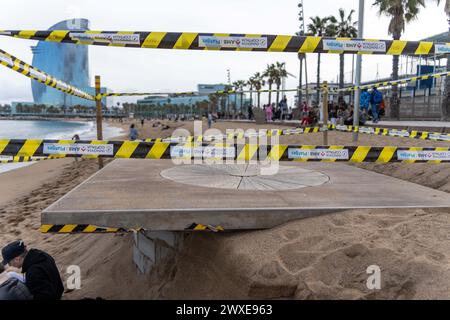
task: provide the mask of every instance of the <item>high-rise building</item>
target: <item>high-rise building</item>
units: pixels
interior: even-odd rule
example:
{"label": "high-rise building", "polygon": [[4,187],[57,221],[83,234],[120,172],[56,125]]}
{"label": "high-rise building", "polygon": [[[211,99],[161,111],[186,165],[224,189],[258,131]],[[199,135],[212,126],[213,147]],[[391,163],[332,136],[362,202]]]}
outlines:
{"label": "high-rise building", "polygon": [[[36,46],[32,47],[33,57],[32,65],[59,79],[84,91],[91,94],[95,95],[95,90],[91,85],[89,69],[89,47],[80,45],[40,41]],[[95,102],[83,99],[67,94],[38,82],[32,79],[32,91],[35,104],[41,104],[72,107],[76,105],[82,105],[91,107],[95,107]],[[83,31],[89,30],[89,20],[85,19],[74,19],[62,21],[52,26],[49,30],[60,30]],[[106,99],[102,102],[107,105]],[[101,90],[105,92],[105,87]]]}

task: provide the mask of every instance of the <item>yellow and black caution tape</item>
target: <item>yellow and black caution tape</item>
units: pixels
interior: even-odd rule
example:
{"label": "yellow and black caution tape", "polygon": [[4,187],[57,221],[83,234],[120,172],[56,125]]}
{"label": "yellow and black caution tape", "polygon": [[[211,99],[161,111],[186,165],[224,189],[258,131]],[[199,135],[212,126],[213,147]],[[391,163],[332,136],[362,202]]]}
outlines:
{"label": "yellow and black caution tape", "polygon": [[342,125],[333,125],[329,128],[332,130],[342,131],[349,132],[356,132],[368,134],[387,136],[398,137],[405,137],[413,139],[429,140],[436,141],[446,141],[450,142],[450,134],[446,133],[441,133],[424,131],[391,129],[386,128],[372,127],[368,127],[360,126],[362,127],[357,127]]}
{"label": "yellow and black caution tape", "polygon": [[[391,81],[378,82],[372,84],[357,86],[346,87],[341,89],[335,88],[331,88],[328,86],[313,87],[308,89],[309,90],[296,88],[294,89],[275,89],[269,90],[265,89],[261,90],[223,90],[214,92],[214,94],[233,94],[256,93],[283,92],[296,92],[300,91],[304,93],[315,91],[323,91],[327,90],[330,94],[341,92],[350,92],[359,89],[370,89],[375,87],[381,89],[395,85],[400,85],[422,80],[435,79],[449,76],[450,72],[443,72],[423,75]],[[118,93],[111,92],[107,93],[97,94],[96,99],[102,99],[103,97],[118,96],[150,96],[157,95],[180,96],[187,96],[196,95],[199,93],[193,92],[180,92],[176,93],[162,92],[123,93]]]}
{"label": "yellow and black caution tape", "polygon": [[0,64],[5,66],[17,72],[22,74],[27,77],[37,81],[46,85],[61,91],[67,94],[73,95],[84,99],[91,100],[95,100],[95,98],[91,95],[52,76],[39,69],[28,64],[4,51],[0,49]]}
{"label": "yellow and black caution tape", "polygon": [[[322,127],[315,127],[296,128],[290,129],[261,129],[258,131],[254,131],[248,132],[240,131],[228,134],[200,136],[176,136],[165,138],[151,138],[143,140],[146,142],[159,142],[174,143],[199,142],[208,142],[220,140],[247,139],[268,136],[278,136],[295,135],[313,133],[317,133],[323,131]],[[331,130],[331,125],[329,127]]]}
{"label": "yellow and black caution tape", "polygon": [[188,227],[184,230],[201,231],[206,231],[217,232],[221,232],[225,231],[223,227],[221,226],[204,225],[202,224],[193,223]]}
{"label": "yellow and black caution tape", "polygon": [[81,45],[92,45],[163,49],[206,50],[241,51],[272,52],[317,53],[328,53],[339,54],[344,53],[398,55],[426,55],[435,53],[448,52],[449,43],[437,43],[422,41],[387,40],[369,39],[333,38],[309,36],[275,35],[253,34],[207,33],[179,32],[145,32],[123,31],[79,31],[57,30],[49,31],[27,30],[0,30],[0,35],[24,39],[76,44]]}
{"label": "yellow and black caution tape", "polygon": [[130,231],[123,228],[107,228],[84,224],[69,224],[63,225],[43,224],[40,228],[41,233],[57,233],[61,234],[74,233],[125,233]]}
{"label": "yellow and black caution tape", "polygon": [[[320,91],[324,90],[323,86],[319,87],[311,87],[307,89],[276,89],[268,90],[270,89],[254,90],[221,90],[213,92],[212,94],[224,95],[229,94],[259,93],[292,92],[298,92],[300,91],[304,93],[311,92],[319,90]],[[179,92],[175,93],[163,92],[144,92],[140,93],[136,92],[128,93],[123,92],[119,93],[110,92],[108,93],[102,93],[97,95],[96,98],[100,99],[104,97],[109,97],[114,96],[112,97],[129,96],[153,96],[157,95],[180,96],[194,96],[199,94],[196,92]]]}
{"label": "yellow and black caution tape", "polygon": [[387,87],[395,85],[407,84],[413,82],[423,80],[429,80],[427,79],[446,77],[450,75],[450,72],[446,71],[446,72],[437,73],[433,74],[429,74],[402,79],[391,81],[380,82],[372,84],[357,86],[348,87],[341,89],[334,89],[332,90],[337,92],[348,91],[354,91],[360,89],[362,90],[376,87],[377,88],[383,87]]}
{"label": "yellow and black caution tape", "polygon": [[347,132],[357,132],[378,135],[397,137],[407,137],[415,139],[438,141],[450,141],[450,134],[424,131],[389,129],[385,128],[371,127],[356,127],[344,125],[336,125],[328,124],[327,129],[318,126],[314,127],[310,127],[287,129],[262,129],[252,132],[237,132],[225,135],[191,136],[162,138],[150,139],[146,139],[145,142],[158,142],[175,143],[198,142],[207,142],[221,140],[241,139],[268,136],[278,136],[297,135],[322,132],[326,130],[333,131],[333,130]]}
{"label": "yellow and black caution tape", "polygon": [[397,162],[413,163],[418,162],[428,162],[433,163],[450,162],[450,153],[449,148],[415,148],[390,146],[384,147],[362,146],[337,146],[282,145],[234,144],[218,143],[214,144],[188,143],[183,144],[159,142],[118,141],[76,141],[69,144],[61,143],[57,140],[0,140],[0,155],[31,157],[36,156],[61,156],[74,157],[89,156],[111,158],[169,159],[184,160],[200,159],[217,161],[223,160],[243,162],[254,161],[315,161],[376,162],[380,163]]}
{"label": "yellow and black caution tape", "polygon": [[[42,224],[40,228],[41,233],[71,234],[82,234],[101,233],[105,234],[110,233],[123,233],[136,232],[143,229],[136,230],[136,229],[117,228],[105,227],[101,227],[93,225],[85,224],[65,224],[61,225],[49,224]],[[189,231],[202,231],[219,232],[223,232],[225,229],[221,226],[204,225],[202,224],[193,223],[184,230]]]}
{"label": "yellow and black caution tape", "polygon": [[199,93],[193,92],[179,92],[175,93],[171,92],[144,92],[138,93],[140,92],[124,93],[114,92],[111,92],[107,93],[102,93],[97,95],[96,98],[98,100],[104,97],[111,97],[132,96],[146,96],[165,95],[174,97],[179,96],[194,96],[198,94]]}

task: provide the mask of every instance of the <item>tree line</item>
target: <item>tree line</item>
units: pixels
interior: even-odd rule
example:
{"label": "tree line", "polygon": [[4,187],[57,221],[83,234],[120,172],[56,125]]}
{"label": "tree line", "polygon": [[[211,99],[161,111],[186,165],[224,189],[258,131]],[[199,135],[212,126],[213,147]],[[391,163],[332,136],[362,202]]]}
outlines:
{"label": "tree line", "polygon": [[[421,11],[426,5],[427,0],[375,0],[372,6],[376,8],[379,16],[385,16],[390,18],[388,29],[388,34],[391,35],[393,40],[399,40],[404,32],[407,24],[412,21],[417,19]],[[358,22],[353,20],[354,9],[347,13],[342,7],[336,16],[331,15],[322,17],[319,16],[311,17],[310,22],[307,26],[307,36],[350,38],[356,38],[358,33],[357,26]],[[257,72],[247,80],[239,80],[233,83],[229,86],[228,90],[242,91],[247,88],[251,91],[255,90],[257,93],[257,106],[260,107],[260,94],[258,91],[267,85],[270,91],[275,83],[277,90],[280,89],[282,78],[288,76],[285,67],[285,63],[276,62],[275,64],[269,64],[263,72]],[[390,117],[399,119],[400,113],[400,100],[398,90],[398,85],[392,85],[392,95],[390,101]],[[444,100],[442,106],[443,110],[444,120],[450,119],[450,80],[447,76],[445,85]],[[391,76],[392,80],[399,80],[399,56],[394,54],[392,62],[392,71]],[[339,88],[344,88],[344,75],[345,55],[340,53],[339,74]],[[449,32],[450,30],[450,0],[430,0],[438,5],[445,1],[444,10],[449,22]],[[319,87],[321,83],[320,79],[321,67],[321,55],[319,52],[317,64],[317,73],[316,86]],[[213,104],[224,95],[218,94],[214,94],[209,97]],[[447,59],[447,70],[450,70],[450,59]],[[316,100],[319,101],[321,93],[317,91],[317,95]],[[272,93],[269,93],[269,105],[272,101]],[[279,102],[279,90],[275,101]],[[343,94],[340,93],[339,100],[343,100]],[[241,93],[241,99],[243,99],[243,93]],[[251,104],[253,104],[251,94]]]}

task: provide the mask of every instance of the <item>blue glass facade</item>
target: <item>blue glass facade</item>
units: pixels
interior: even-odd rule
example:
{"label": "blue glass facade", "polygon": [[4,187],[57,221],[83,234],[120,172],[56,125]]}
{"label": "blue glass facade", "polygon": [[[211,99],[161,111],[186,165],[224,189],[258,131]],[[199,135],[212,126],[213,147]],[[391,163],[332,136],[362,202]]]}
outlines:
{"label": "blue glass facade", "polygon": [[[89,69],[88,46],[82,46],[71,44],[64,44],[40,41],[37,46],[32,47],[33,57],[32,65],[84,91],[92,94],[95,90],[90,85]],[[76,105],[82,105],[91,107],[95,107],[95,102],[79,98],[62,92],[33,80],[32,81],[32,91],[35,104],[42,104],[72,107]],[[89,30],[89,21],[86,19],[76,19],[59,22],[48,30]]]}

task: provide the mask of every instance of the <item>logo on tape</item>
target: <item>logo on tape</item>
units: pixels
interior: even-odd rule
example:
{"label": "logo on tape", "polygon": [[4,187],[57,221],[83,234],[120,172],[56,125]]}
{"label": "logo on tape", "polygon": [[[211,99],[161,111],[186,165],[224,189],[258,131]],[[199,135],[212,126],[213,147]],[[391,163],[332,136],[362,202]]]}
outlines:
{"label": "logo on tape", "polygon": [[435,53],[438,54],[445,54],[450,53],[450,45],[448,44],[435,44]]}
{"label": "logo on tape", "polygon": [[335,150],[329,149],[312,149],[310,150],[306,149],[292,148],[288,148],[288,158],[291,159],[331,159],[348,160],[349,156],[348,149]]}
{"label": "logo on tape", "polygon": [[105,33],[100,33],[96,34],[90,33],[71,33],[69,34],[71,39],[75,41],[86,42],[96,42],[112,44],[129,44],[140,45],[140,34],[127,34]]}
{"label": "logo on tape", "polygon": [[261,49],[267,49],[268,45],[267,37],[259,37],[255,38],[249,37],[229,37],[207,36],[199,36],[199,47],[210,48],[238,48]]}
{"label": "logo on tape", "polygon": [[305,131],[301,128],[296,128],[298,129],[287,129],[283,131],[284,136],[285,135],[296,134],[300,134],[304,132]]}
{"label": "logo on tape", "polygon": [[324,50],[341,51],[367,52],[386,52],[386,43],[381,41],[373,41],[351,40],[323,40],[323,46]]}
{"label": "logo on tape", "polygon": [[114,148],[112,144],[68,144],[48,143],[44,143],[43,152],[45,154],[57,154],[80,155],[113,155],[113,150]]}
{"label": "logo on tape", "polygon": [[404,150],[400,150],[398,151],[397,152],[397,156],[398,160],[427,160],[425,161],[432,160],[450,160],[450,151],[414,151]]}
{"label": "logo on tape", "polygon": [[342,130],[346,131],[348,128],[347,126],[343,125],[336,125],[335,129],[336,127],[336,130],[344,131]]}
{"label": "logo on tape", "polygon": [[171,157],[174,158],[193,158],[191,157],[198,158],[235,158],[235,149],[230,147],[216,147],[212,146],[202,147],[197,147],[175,146],[171,146]]}
{"label": "logo on tape", "polygon": [[375,132],[374,128],[366,127],[361,127],[360,129],[359,127],[359,132],[364,133],[370,134],[374,134]]}
{"label": "logo on tape", "polygon": [[406,131],[402,131],[392,130],[390,132],[389,130],[389,135],[392,136],[409,137],[410,135],[410,133]]}
{"label": "logo on tape", "polygon": [[429,139],[433,140],[437,140],[450,141],[450,135],[440,134],[430,134],[429,137]]}

